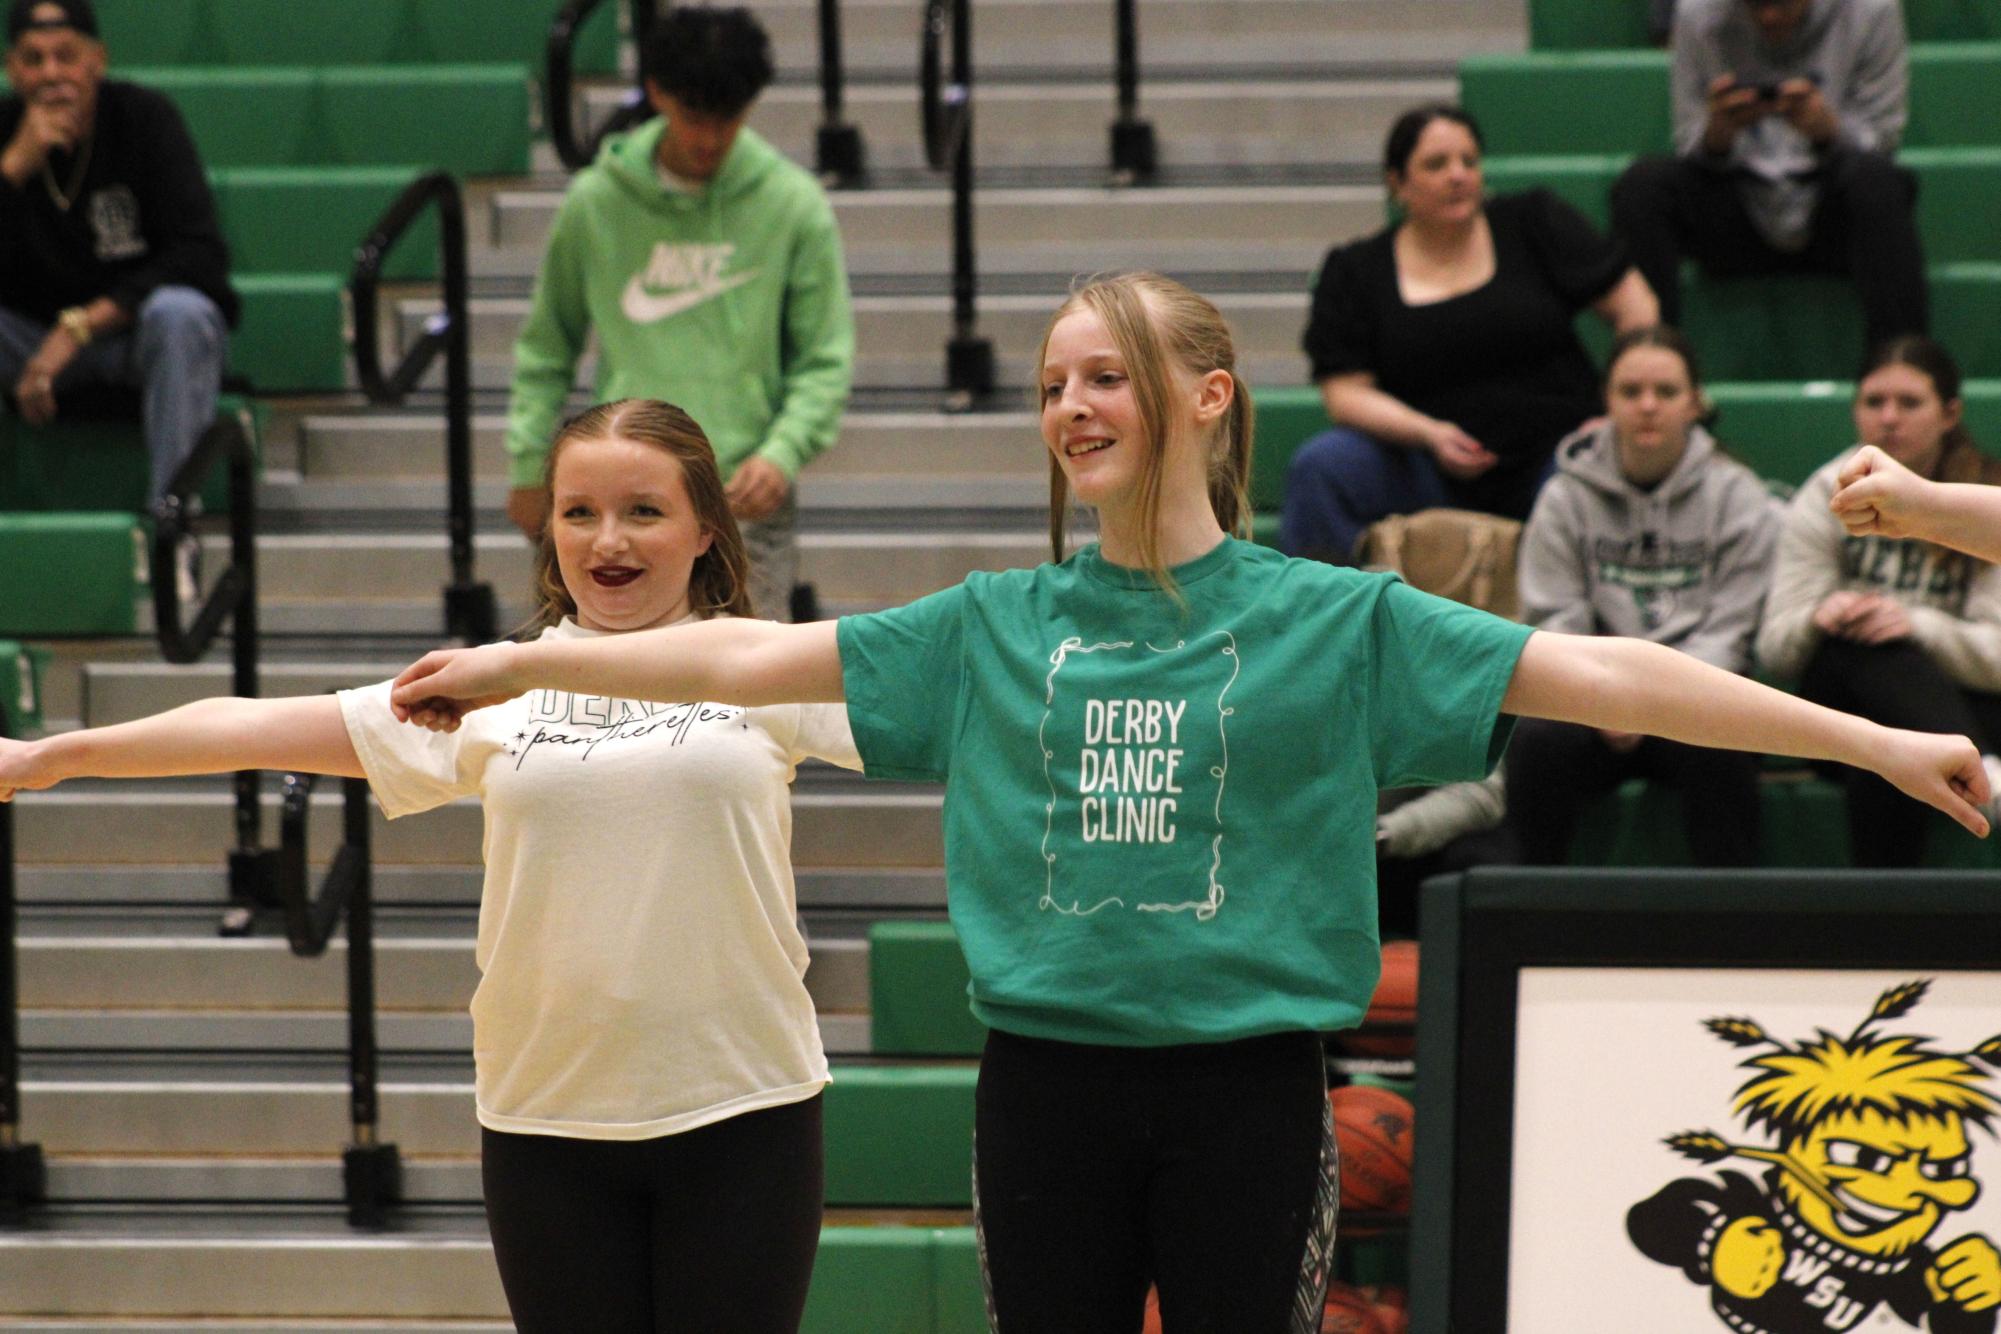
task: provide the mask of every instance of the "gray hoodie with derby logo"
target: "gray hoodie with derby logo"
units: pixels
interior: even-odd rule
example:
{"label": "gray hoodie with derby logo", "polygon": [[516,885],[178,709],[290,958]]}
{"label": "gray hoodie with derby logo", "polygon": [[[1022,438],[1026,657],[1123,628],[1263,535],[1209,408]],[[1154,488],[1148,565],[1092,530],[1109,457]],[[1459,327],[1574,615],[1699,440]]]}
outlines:
{"label": "gray hoodie with derby logo", "polygon": [[1730,672],[1746,672],[1776,543],[1780,508],[1751,469],[1721,453],[1707,431],[1693,426],[1682,457],[1672,472],[1651,488],[1638,487],[1622,472],[1609,423],[1575,433],[1557,447],[1558,472],[1545,486],[1525,527],[1520,550],[1520,592],[1526,620],[1540,629],[1571,633],[1632,636],[1667,645]]}

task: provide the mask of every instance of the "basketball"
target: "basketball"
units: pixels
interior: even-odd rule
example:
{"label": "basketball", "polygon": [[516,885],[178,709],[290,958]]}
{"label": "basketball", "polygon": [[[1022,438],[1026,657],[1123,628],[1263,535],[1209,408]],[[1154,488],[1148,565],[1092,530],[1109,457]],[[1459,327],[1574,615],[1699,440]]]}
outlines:
{"label": "basketball", "polygon": [[1332,1090],[1330,1097],[1340,1158],[1340,1202],[1342,1210],[1407,1213],[1410,1202],[1414,1109],[1407,1100],[1385,1089],[1364,1086],[1350,1086]]}
{"label": "basketball", "polygon": [[[1364,1018],[1366,1025],[1391,1024],[1408,1026],[1415,1023],[1418,997],[1418,941],[1391,941],[1382,945],[1381,974]],[[1355,1054],[1388,1058],[1407,1058],[1414,1054],[1414,1032],[1344,1034],[1340,1040],[1344,1047]]]}
{"label": "basketball", "polygon": [[1329,1285],[1320,1328],[1322,1334],[1389,1334],[1377,1313],[1377,1308],[1363,1292],[1335,1280]]}

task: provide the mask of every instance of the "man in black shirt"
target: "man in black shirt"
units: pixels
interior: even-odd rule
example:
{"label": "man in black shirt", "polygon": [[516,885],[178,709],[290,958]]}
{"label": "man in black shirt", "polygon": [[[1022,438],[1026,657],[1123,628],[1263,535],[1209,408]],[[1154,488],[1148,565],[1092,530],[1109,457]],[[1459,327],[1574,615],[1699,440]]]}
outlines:
{"label": "man in black shirt", "polygon": [[89,0],[13,0],[8,12],[6,70],[15,95],[0,100],[0,380],[26,421],[39,426],[57,417],[63,393],[83,385],[121,385],[141,389],[153,498],[158,498],[212,419],[237,299],[227,280],[227,255],[203,167],[181,118],[166,97],[135,85],[105,79],[106,57]]}

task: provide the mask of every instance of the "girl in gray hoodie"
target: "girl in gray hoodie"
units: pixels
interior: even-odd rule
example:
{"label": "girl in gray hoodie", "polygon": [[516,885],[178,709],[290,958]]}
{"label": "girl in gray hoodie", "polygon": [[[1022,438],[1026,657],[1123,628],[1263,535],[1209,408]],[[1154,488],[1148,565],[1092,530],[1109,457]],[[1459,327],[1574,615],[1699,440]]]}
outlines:
{"label": "girl in gray hoodie", "polygon": [[[1847,449],[1816,471],[1795,496],[1782,527],[1773,579],[1756,645],[1761,664],[1776,676],[1795,680],[1806,698],[1893,725],[1945,727],[1971,737],[1984,753],[1990,776],[2001,777],[1995,753],[2001,746],[2001,567],[1914,537],[1848,533],[1829,505],[1841,473],[1855,451]],[[2001,484],[2001,464],[1977,449],[1963,423],[1959,368],[1946,350],[1928,338],[1909,334],[1892,340],[1874,352],[1857,387],[1854,412],[1859,439],[1930,481],[1982,485]],[[1928,821],[1901,794],[1876,788],[1867,776],[1844,768],[1851,860],[1863,867],[1908,867],[1921,861]]]}
{"label": "girl in gray hoodie", "polygon": [[[1524,531],[1520,559],[1520,588],[1525,618],[1540,629],[1579,634],[1632,636],[1671,646],[1727,671],[1745,673],[1774,547],[1777,509],[1755,473],[1722,453],[1698,421],[1705,409],[1693,350],[1680,332],[1659,327],[1626,333],[1612,347],[1606,378],[1607,418],[1570,436],[1557,448],[1557,473],[1540,496]],[[1698,865],[1746,865],[1758,862],[1758,756],[1542,720],[1523,719],[1508,759],[1508,805],[1527,863],[1567,862],[1573,830],[1587,802],[1634,775],[1666,782],[1680,791],[1688,842]]]}

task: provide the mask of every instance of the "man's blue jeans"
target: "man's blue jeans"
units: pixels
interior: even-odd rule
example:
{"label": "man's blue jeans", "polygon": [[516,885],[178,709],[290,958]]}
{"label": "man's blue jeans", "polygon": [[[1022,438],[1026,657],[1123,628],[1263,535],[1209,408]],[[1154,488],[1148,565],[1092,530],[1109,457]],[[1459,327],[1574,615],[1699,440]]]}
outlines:
{"label": "man's blue jeans", "polygon": [[[155,290],[141,306],[133,326],[91,341],[56,379],[54,387],[59,420],[65,391],[92,385],[126,386],[141,391],[144,437],[150,460],[149,502],[160,498],[204,431],[213,423],[227,349],[227,328],[218,307],[206,295],[188,286],[165,286]],[[0,306],[0,385],[10,392],[49,332],[49,326]]]}

